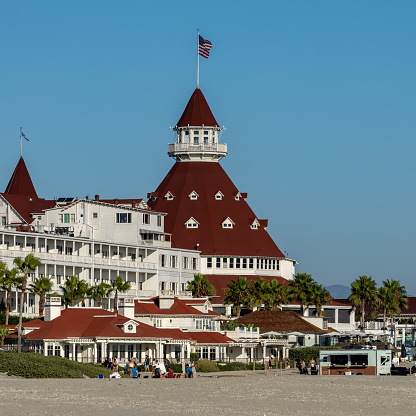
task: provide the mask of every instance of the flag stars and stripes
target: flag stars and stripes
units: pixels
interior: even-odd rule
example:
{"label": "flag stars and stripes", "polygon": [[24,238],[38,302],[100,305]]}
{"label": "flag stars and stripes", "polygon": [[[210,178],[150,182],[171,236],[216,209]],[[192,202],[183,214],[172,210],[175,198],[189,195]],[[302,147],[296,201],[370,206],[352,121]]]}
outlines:
{"label": "flag stars and stripes", "polygon": [[199,55],[205,58],[208,58],[209,56],[210,50],[212,47],[212,43],[208,40],[206,40],[199,35],[199,47],[198,52],[199,50]]}

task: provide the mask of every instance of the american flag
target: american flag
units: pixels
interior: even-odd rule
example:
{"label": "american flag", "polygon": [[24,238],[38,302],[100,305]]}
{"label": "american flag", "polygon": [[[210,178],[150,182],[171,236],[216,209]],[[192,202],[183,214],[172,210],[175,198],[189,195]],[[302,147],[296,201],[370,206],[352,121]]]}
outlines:
{"label": "american flag", "polygon": [[205,58],[208,58],[209,56],[210,50],[212,47],[212,43],[208,40],[206,40],[199,35],[199,55]]}

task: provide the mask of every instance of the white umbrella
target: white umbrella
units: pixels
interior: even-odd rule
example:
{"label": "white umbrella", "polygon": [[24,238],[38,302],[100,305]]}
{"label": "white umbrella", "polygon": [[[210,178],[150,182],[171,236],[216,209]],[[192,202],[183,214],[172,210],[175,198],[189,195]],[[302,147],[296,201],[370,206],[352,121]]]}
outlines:
{"label": "white umbrella", "polygon": [[368,335],[366,333],[357,331],[358,332],[352,332],[348,335],[353,336],[359,336],[363,337]]}
{"label": "white umbrella", "polygon": [[269,331],[269,332],[262,333],[259,335],[264,336],[280,336],[284,334],[281,333],[273,331]]}
{"label": "white umbrella", "polygon": [[321,336],[342,336],[343,334],[336,332],[329,332],[331,333],[326,333]]}
{"label": "white umbrella", "polygon": [[287,335],[300,336],[304,336],[306,334],[294,331],[292,332],[290,332],[283,335]]}
{"label": "white umbrella", "polygon": [[234,320],[223,315],[220,315],[212,319],[214,321],[229,321]]}

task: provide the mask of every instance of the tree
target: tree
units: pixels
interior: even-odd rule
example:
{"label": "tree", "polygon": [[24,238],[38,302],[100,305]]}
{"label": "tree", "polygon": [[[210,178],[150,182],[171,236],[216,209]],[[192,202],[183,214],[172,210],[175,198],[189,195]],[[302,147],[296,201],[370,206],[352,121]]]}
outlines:
{"label": "tree", "polygon": [[268,281],[263,278],[258,279],[260,280],[254,281],[251,291],[251,295],[250,298],[252,298],[251,302],[248,302],[259,306],[265,304],[266,296],[267,298],[268,288]]}
{"label": "tree", "polygon": [[351,283],[351,294],[348,299],[350,303],[355,306],[359,306],[360,322],[360,326],[363,330],[365,319],[365,311],[366,305],[373,306],[376,301],[377,295],[376,283],[371,276],[362,275]]}
{"label": "tree", "polygon": [[245,306],[251,303],[252,297],[252,288],[249,284],[251,283],[244,277],[239,277],[236,281],[232,280],[227,284],[228,288],[225,292],[223,303],[226,304],[230,304],[234,305],[233,310],[234,314],[236,312],[238,319],[241,314],[241,305]]}
{"label": "tree", "polygon": [[121,276],[117,276],[117,278],[111,282],[111,287],[108,293],[108,295],[109,295],[114,292],[114,312],[117,313],[118,307],[118,292],[122,293],[128,291],[131,287],[131,283],[128,281],[124,282]]}
{"label": "tree", "polygon": [[407,292],[404,286],[401,285],[399,280],[395,280],[391,278],[390,280],[383,281],[383,284],[391,294],[394,300],[391,305],[391,306],[387,312],[391,319],[391,324],[393,324],[394,316],[396,314],[400,314],[402,308],[408,308],[408,301]]}
{"label": "tree", "polygon": [[318,317],[322,315],[322,306],[330,301],[332,298],[328,290],[325,289],[322,285],[323,284],[314,283],[310,288],[310,297],[311,301],[315,306],[315,317]]}
{"label": "tree", "polygon": [[29,286],[31,293],[35,294],[39,296],[39,318],[43,317],[44,313],[45,300],[46,294],[52,290],[53,284],[52,279],[44,276],[37,279],[31,284]]}
{"label": "tree", "polygon": [[107,296],[111,287],[109,284],[102,282],[98,285],[90,287],[88,295],[89,295],[89,297],[97,301],[98,301],[99,305],[97,306],[101,307],[102,305],[102,299]]}
{"label": "tree", "polygon": [[202,297],[215,296],[216,292],[213,286],[209,282],[206,276],[200,274],[195,274],[193,280],[188,282],[187,290],[192,292],[193,297],[200,298]]}
{"label": "tree", "polygon": [[83,280],[79,280],[77,290],[78,297],[80,298],[82,307],[85,307],[85,301],[89,294],[89,290],[90,288],[87,282]]}
{"label": "tree", "polygon": [[64,305],[68,306],[68,303],[71,307],[75,306],[76,301],[80,299],[85,299],[86,294],[85,292],[88,288],[87,284],[84,280],[80,280],[78,276],[72,276],[66,278],[64,285],[59,286],[63,292]]}
{"label": "tree", "polygon": [[378,310],[383,316],[383,329],[387,329],[387,316],[391,316],[391,312],[394,308],[395,299],[393,293],[389,291],[389,289],[385,286],[379,288],[377,295]]}
{"label": "tree", "polygon": [[306,309],[312,304],[311,295],[311,287],[316,283],[313,279],[311,275],[304,273],[297,273],[294,278],[289,284],[288,289],[290,299],[298,302],[301,306],[302,315],[304,315]]}
{"label": "tree", "polygon": [[26,292],[28,274],[35,271],[41,264],[40,259],[36,257],[30,252],[23,260],[20,256],[14,259],[14,263],[18,269],[23,275],[21,290],[20,305],[19,315],[18,336],[18,353],[22,352],[21,351],[21,335],[22,325],[23,309],[25,290]]}
{"label": "tree", "polygon": [[271,279],[273,280],[269,281],[268,288],[267,296],[265,304],[265,309],[274,311],[279,310],[281,305],[287,303],[288,293],[287,287],[284,286],[283,283],[279,282],[275,279]]}
{"label": "tree", "polygon": [[1,272],[2,276],[0,279],[0,288],[6,292],[6,319],[5,324],[8,326],[10,309],[11,295],[13,288],[20,288],[22,283],[23,278],[19,276],[18,277],[19,271],[16,267],[10,270],[6,267],[4,267]]}
{"label": "tree", "polygon": [[12,332],[9,328],[2,326],[0,326],[0,346],[2,346],[4,345],[4,341],[7,336]]}

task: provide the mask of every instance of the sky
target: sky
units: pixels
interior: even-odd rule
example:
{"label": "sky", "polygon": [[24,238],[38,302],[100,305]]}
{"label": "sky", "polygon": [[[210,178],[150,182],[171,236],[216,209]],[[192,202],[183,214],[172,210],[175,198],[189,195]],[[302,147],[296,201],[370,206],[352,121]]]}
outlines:
{"label": "sky", "polygon": [[3,192],[20,155],[19,127],[31,141],[23,143],[23,154],[39,196],[46,198],[100,196],[104,198],[145,198],[147,193],[155,190],[174,162],[167,155],[167,144],[174,140],[170,128],[176,124],[196,85],[197,31],[214,44],[209,59],[200,58],[200,86],[219,124],[226,128],[220,140],[228,144],[228,157],[220,162],[241,193],[248,192],[248,201],[258,218],[269,218],[269,232],[283,252],[298,262],[297,271],[309,273],[323,285],[349,284],[360,275],[371,275],[379,285],[388,278],[399,279],[410,295],[416,295],[416,280],[413,257],[416,249],[415,205],[416,51],[415,1],[250,1],[172,2],[106,1],[36,2],[23,0],[18,2],[0,1],[0,188]]}

